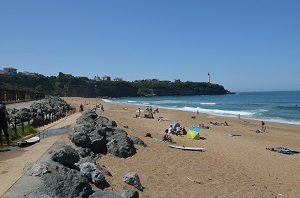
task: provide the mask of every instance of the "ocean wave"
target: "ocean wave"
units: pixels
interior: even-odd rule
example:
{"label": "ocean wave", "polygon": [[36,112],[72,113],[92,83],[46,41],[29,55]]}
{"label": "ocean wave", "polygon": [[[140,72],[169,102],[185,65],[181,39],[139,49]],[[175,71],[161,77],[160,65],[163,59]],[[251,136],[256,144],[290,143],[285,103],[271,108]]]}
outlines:
{"label": "ocean wave", "polygon": [[206,105],[216,105],[216,103],[210,102],[202,102],[199,104]]}
{"label": "ocean wave", "polygon": [[107,99],[102,99],[103,101],[108,103],[112,103],[112,101]]}
{"label": "ocean wave", "polygon": [[128,99],[127,103],[137,103],[137,101],[131,100],[133,101],[129,100]]}

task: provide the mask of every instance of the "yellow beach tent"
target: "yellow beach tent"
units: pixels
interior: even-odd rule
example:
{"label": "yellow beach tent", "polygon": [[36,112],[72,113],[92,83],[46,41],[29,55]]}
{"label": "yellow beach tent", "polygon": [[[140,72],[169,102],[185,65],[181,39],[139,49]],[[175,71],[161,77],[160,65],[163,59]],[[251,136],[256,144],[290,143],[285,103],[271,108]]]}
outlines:
{"label": "yellow beach tent", "polygon": [[199,126],[195,126],[190,129],[189,130],[187,133],[187,137],[188,139],[199,140],[200,138],[200,134],[201,128]]}

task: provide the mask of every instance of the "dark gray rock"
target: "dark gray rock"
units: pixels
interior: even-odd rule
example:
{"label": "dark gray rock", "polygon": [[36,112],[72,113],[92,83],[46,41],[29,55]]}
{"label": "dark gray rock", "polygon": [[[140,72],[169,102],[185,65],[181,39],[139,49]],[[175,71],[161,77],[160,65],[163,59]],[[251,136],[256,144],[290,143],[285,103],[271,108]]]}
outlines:
{"label": "dark gray rock", "polygon": [[123,181],[128,184],[132,185],[138,189],[138,190],[143,191],[144,187],[142,185],[140,181],[140,179],[137,173],[135,172],[131,172],[127,173],[123,178]]}
{"label": "dark gray rock", "polygon": [[80,156],[80,157],[84,158],[85,157],[91,156],[92,157],[96,157],[96,156],[92,151],[91,149],[87,148],[80,148],[77,150]]}
{"label": "dark gray rock", "polygon": [[74,164],[78,162],[80,158],[78,152],[70,146],[66,146],[68,145],[64,146],[63,146],[53,151],[51,158],[54,162],[57,162],[67,167],[73,167]]}
{"label": "dark gray rock", "polygon": [[122,191],[120,195],[120,198],[139,198],[139,194],[138,191],[130,190],[127,189],[127,190]]}
{"label": "dark gray rock", "polygon": [[147,133],[146,132],[145,137],[149,137],[152,138],[152,137],[151,133]]}
{"label": "dark gray rock", "polygon": [[85,176],[91,181],[94,183],[99,183],[105,181],[105,176],[99,168],[94,164],[88,162],[86,163],[80,164],[80,172]]}
{"label": "dark gray rock", "polygon": [[95,121],[95,120],[98,116],[96,112],[90,110],[84,113],[77,119],[76,123],[79,124],[85,121],[86,122],[87,122],[91,123]]}
{"label": "dark gray rock", "polygon": [[136,150],[131,140],[127,135],[127,134],[124,130],[117,128],[115,130],[110,133],[107,133],[107,140],[109,141],[107,144],[107,152],[111,154],[122,158],[126,158],[132,156],[134,153],[135,155]]}
{"label": "dark gray rock", "polygon": [[75,132],[72,134],[70,134],[69,139],[77,146],[79,146],[85,148],[90,148],[91,146],[91,140],[88,135],[87,135],[82,132]]}
{"label": "dark gray rock", "polygon": [[134,136],[129,136],[129,137],[132,141],[134,144],[141,145],[145,147],[147,147],[147,145],[143,142],[144,141],[139,138]]}
{"label": "dark gray rock", "polygon": [[58,172],[52,171],[54,172],[46,174],[42,177],[45,182],[45,188],[46,188],[56,196],[54,197],[61,197],[68,198],[81,197],[86,198],[94,192],[88,182],[88,179],[81,175],[78,171],[71,169],[67,169],[63,174]]}
{"label": "dark gray rock", "polygon": [[120,197],[116,194],[112,192],[100,191],[96,191],[98,192],[94,192],[91,196],[90,194],[89,198],[118,198]]}
{"label": "dark gray rock", "polygon": [[24,174],[30,176],[41,176],[49,171],[48,170],[48,169],[46,165],[45,164],[37,163],[26,163],[25,167],[23,169]]}
{"label": "dark gray rock", "polygon": [[91,141],[91,150],[95,153],[105,153],[106,151],[106,137],[104,136],[99,135],[97,132],[94,132],[90,134],[89,137]]}

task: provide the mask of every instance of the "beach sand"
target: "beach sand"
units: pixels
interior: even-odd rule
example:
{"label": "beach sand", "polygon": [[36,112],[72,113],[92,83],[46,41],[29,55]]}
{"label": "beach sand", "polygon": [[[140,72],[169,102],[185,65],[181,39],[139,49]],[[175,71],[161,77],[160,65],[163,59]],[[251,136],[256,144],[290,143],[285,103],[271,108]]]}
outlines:
{"label": "beach sand", "polygon": [[[109,155],[103,156],[98,160],[99,164],[103,165],[113,174],[113,179],[108,177],[108,182],[111,186],[104,190],[120,192],[125,188],[133,188],[122,181],[122,177],[131,170],[137,172],[145,189],[140,193],[140,197],[299,197],[300,192],[300,155],[286,155],[270,151],[264,148],[275,146],[283,146],[300,152],[300,126],[272,123],[266,122],[267,133],[255,133],[255,129],[261,129],[261,123],[257,121],[232,118],[227,118],[189,112],[160,109],[159,113],[154,115],[155,119],[135,118],[136,111],[139,106],[121,104],[106,103],[98,99],[75,98],[62,98],[72,105],[78,107],[82,102],[85,109],[92,108],[93,104],[101,102],[104,106],[105,111],[96,110],[98,114],[116,121],[119,127],[124,129],[128,134],[141,138],[148,146],[144,147],[136,145],[137,153],[133,156],[126,159],[122,159]],[[173,122],[178,122],[188,129],[194,125],[203,123],[211,128],[202,130],[200,134],[206,140],[190,140],[185,137],[173,136],[173,140],[179,145],[205,148],[205,152],[187,151],[169,148],[168,144],[153,139],[162,137],[162,132]],[[229,126],[219,126],[209,125],[209,121],[228,122]],[[232,137],[228,136],[229,133],[238,133],[242,136]],[[151,133],[154,138],[144,137],[146,132]],[[11,174],[11,167],[6,167],[7,174]],[[60,140],[68,141],[66,134]],[[158,121],[157,117],[163,117],[164,121]],[[33,146],[27,149],[33,150],[37,148]],[[23,157],[17,160],[27,161]],[[190,117],[196,115],[196,120]],[[1,168],[3,162],[0,157]],[[11,157],[12,162],[16,157]],[[0,171],[2,182],[2,175]]]}

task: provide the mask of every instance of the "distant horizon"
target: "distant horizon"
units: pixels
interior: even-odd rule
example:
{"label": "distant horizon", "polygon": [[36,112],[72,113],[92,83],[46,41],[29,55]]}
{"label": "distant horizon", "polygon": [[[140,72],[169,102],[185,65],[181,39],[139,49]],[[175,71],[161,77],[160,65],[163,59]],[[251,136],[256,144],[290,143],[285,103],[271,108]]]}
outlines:
{"label": "distant horizon", "polygon": [[94,1],[84,2],[75,0],[71,1],[30,0],[26,1],[2,0],[0,4],[0,67],[12,66],[21,71],[33,71],[48,76],[55,76],[57,71],[76,76],[84,76],[92,79],[95,75],[108,75],[122,78],[127,81],[151,78],[172,80],[179,78],[183,81],[208,82],[207,73],[211,73],[211,82],[223,85],[225,89],[234,92],[247,91],[278,91],[299,90],[300,84],[300,22],[300,1],[294,0],[287,1],[275,0],[262,1],[258,0],[248,1],[228,0],[202,1],[194,0],[184,1],[180,0],[148,1],[130,0],[126,1]]}

